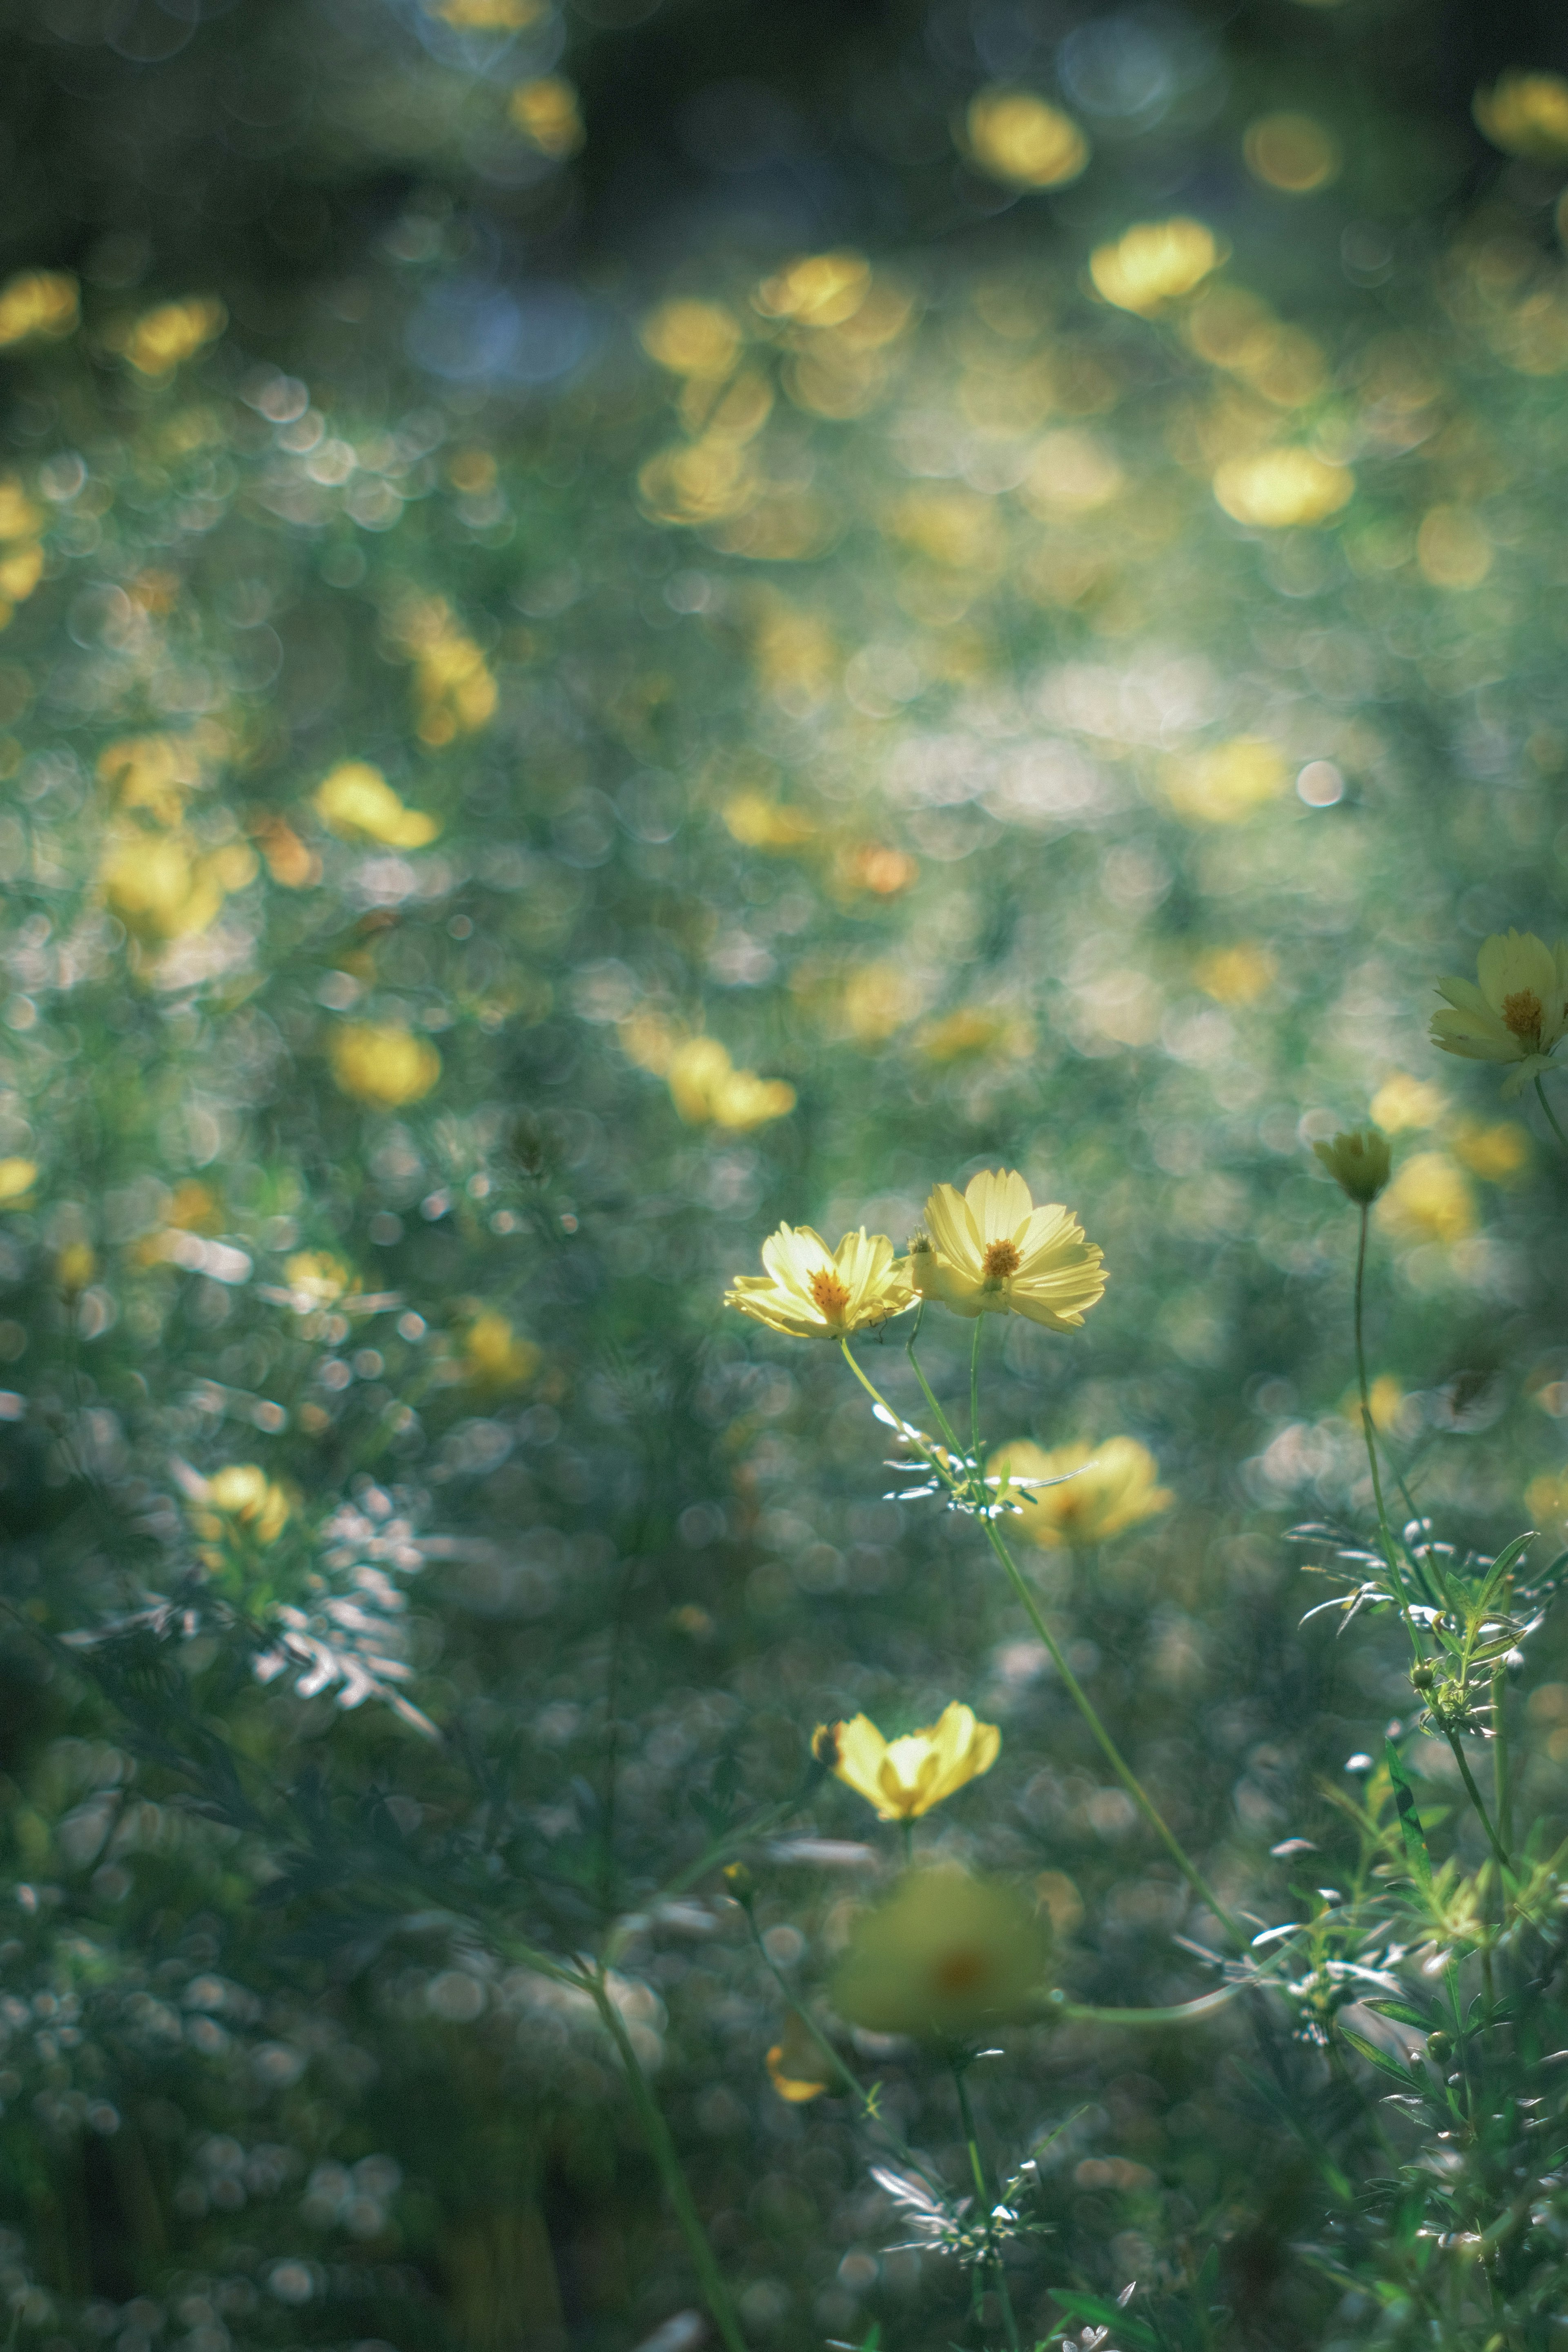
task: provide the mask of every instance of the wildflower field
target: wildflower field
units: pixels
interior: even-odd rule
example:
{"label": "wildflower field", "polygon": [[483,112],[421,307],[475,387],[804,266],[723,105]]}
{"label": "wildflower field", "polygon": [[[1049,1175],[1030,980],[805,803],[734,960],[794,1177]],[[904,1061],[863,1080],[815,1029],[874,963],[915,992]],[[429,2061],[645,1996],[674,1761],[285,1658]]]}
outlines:
{"label": "wildflower field", "polygon": [[1546,2352],[1568,2339],[1568,1325],[1567,47],[1552,12],[1344,0],[736,5],[708,0],[22,0],[1,29],[12,165],[0,273],[0,2291],[6,2352]]}

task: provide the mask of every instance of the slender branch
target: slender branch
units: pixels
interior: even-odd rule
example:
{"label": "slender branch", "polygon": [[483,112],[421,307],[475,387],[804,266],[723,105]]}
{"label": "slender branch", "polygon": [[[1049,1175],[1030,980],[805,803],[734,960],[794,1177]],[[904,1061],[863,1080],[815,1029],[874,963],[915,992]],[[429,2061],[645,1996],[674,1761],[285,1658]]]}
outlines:
{"label": "slender branch", "polygon": [[[977,2200],[988,2217],[994,2201],[979,2147],[977,2130],[968,2093],[963,2063],[955,2056],[951,2064]],[[991,2248],[987,2265],[994,2281],[1011,2352],[1021,2352],[1020,2340],[1000,2253]],[[986,2237],[989,2244],[989,2217]]]}
{"label": "slender branch", "polygon": [[1512,1864],[1495,1831],[1457,1734],[1450,1730],[1446,1735],[1457,1762],[1471,1803],[1485,1831],[1493,1853],[1500,1867],[1510,1880],[1513,1876]]}
{"label": "slender branch", "polygon": [[971,1421],[971,1442],[973,1456],[978,1469],[981,1453],[978,1379],[980,1349],[984,1323],[982,1317],[976,1316],[971,1354],[970,1375]]}
{"label": "slender branch", "polygon": [[731,2294],[700,2218],[671,2135],[601,1972],[586,1980],[603,2022],[616,2043],[644,2137],[684,2238],[710,2313],[728,2352],[746,2352],[745,2340]]}
{"label": "slender branch", "polygon": [[1405,1587],[1385,1508],[1371,1403],[1363,1337],[1363,1299],[1370,1205],[1363,1202],[1361,1206],[1353,1307],[1354,1342],[1363,1434],[1371,1471],[1380,1536],[1401,1616],[1417,1662],[1424,1656],[1405,1596]]}
{"label": "slender branch", "polygon": [[1512,1806],[1506,1718],[1506,1672],[1500,1664],[1493,1669],[1490,1681],[1491,1722],[1493,1739],[1494,1790],[1499,1836],[1505,1850],[1512,1851]]}
{"label": "slender branch", "polygon": [[1545,1116],[1558,1141],[1568,1150],[1568,1135],[1559,1122],[1545,1094],[1542,1077],[1538,1075],[1534,1081],[1535,1090]]}

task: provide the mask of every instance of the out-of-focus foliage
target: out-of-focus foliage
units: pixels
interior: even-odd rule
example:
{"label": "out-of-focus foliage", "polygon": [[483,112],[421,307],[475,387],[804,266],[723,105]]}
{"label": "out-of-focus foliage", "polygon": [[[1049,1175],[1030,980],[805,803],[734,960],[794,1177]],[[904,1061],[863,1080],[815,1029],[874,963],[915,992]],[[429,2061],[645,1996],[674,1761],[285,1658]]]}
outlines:
{"label": "out-of-focus foliage", "polygon": [[[6,459],[0,483],[0,1417],[5,1488],[0,2283],[27,2352],[288,2347],[679,2347],[699,2288],[647,2152],[604,2009],[532,1963],[597,1952],[612,2020],[657,2092],[750,2342],[996,2343],[953,2080],[915,2036],[967,1902],[1006,2054],[972,2075],[1010,2220],[993,2231],[1023,2334],[1131,2345],[1546,2347],[1564,2301],[1558,1845],[1568,1827],[1568,1670],[1551,1619],[1498,1681],[1533,1861],[1505,1906],[1436,1707],[1455,1708],[1479,1770],[1479,1666],[1424,1689],[1388,1616],[1316,1617],[1291,1526],[1373,1527],[1349,1318],[1358,1218],[1309,1148],[1369,1118],[1392,1140],[1393,1178],[1372,1210],[1368,1408],[1416,1513],[1486,1559],[1531,1524],[1542,1572],[1568,1530],[1562,1163],[1533,1099],[1430,1046],[1435,983],[1510,926],[1555,939],[1568,875],[1561,481],[1568,354],[1560,32],[1356,0],[1339,7],[776,10],[541,0],[35,1],[4,33],[16,144],[0,306]],[[1209,1990],[1221,1937],[1114,1778],[965,1515],[886,1498],[888,1442],[837,1354],[721,1310],[779,1224],[910,1235],[933,1187],[1002,1166],[1080,1215],[1110,1284],[1081,1331],[984,1318],[992,1469],[1049,1478],[1026,1569],[1079,1678],[1224,1903],[1257,1934],[1300,1922],[1269,1991],[1158,2030],[1029,2007],[1047,1979],[1079,2009],[1179,2006]],[[809,1754],[815,1727],[867,1716],[892,1743],[958,1701],[1002,1746],[920,1822],[919,1853],[978,1876],[898,1878],[900,1842]],[[938,1394],[966,1410],[968,1321],[921,1333]],[[1464,1976],[1425,2074],[1390,2039]],[[918,1419],[894,1328],[861,1359]],[[1423,1925],[1395,1949],[1394,1874]],[[877,2090],[869,2121],[821,2043]]]}

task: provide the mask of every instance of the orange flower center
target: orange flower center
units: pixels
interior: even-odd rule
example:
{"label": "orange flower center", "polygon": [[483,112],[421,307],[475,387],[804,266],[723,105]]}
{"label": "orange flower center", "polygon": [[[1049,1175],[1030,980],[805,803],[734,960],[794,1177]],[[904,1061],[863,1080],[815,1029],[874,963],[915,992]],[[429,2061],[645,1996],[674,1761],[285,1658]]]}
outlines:
{"label": "orange flower center", "polygon": [[849,1304],[849,1292],[831,1268],[822,1268],[811,1276],[809,1284],[810,1294],[815,1304],[828,1321],[841,1320]]}
{"label": "orange flower center", "polygon": [[998,1281],[1016,1274],[1021,1263],[1020,1254],[1015,1243],[1010,1240],[1003,1239],[992,1242],[986,1248],[983,1259],[983,1273],[987,1281]]}
{"label": "orange flower center", "polygon": [[1502,1015],[1506,1027],[1522,1043],[1539,1051],[1543,1010],[1540,998],[1532,990],[1526,989],[1505,995],[1502,1005]]}
{"label": "orange flower center", "polygon": [[988,1965],[986,1956],[979,1951],[961,1948],[944,1955],[936,1964],[933,1973],[936,1986],[943,1994],[957,1995],[973,1990],[986,1976]]}

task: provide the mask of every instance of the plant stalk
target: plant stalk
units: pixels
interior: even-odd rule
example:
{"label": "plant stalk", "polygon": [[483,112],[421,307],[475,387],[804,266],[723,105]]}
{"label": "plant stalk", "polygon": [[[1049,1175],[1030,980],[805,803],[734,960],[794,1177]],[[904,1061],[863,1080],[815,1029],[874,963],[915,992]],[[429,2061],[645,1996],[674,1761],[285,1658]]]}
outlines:
{"label": "plant stalk", "polygon": [[1458,1735],[1450,1730],[1446,1735],[1457,1762],[1471,1803],[1485,1831],[1493,1853],[1503,1872],[1510,1881],[1513,1875],[1511,1863],[1497,1834],[1471,1771]]}
{"label": "plant stalk", "polygon": [[1369,1204],[1361,1203],[1353,1311],[1354,1343],[1363,1435],[1371,1471],[1380,1538],[1400,1610],[1416,1662],[1422,1661],[1423,1653],[1405,1597],[1405,1580],[1400,1568],[1384,1502],[1372,1410],[1363,1338],[1363,1301],[1369,1221]]}
{"label": "plant stalk", "polygon": [[1552,1110],[1545,1093],[1542,1077],[1538,1075],[1534,1081],[1535,1090],[1545,1116],[1558,1141],[1568,1151],[1568,1137]]}
{"label": "plant stalk", "polygon": [[[988,2229],[993,2200],[978,2143],[978,2136],[962,2063],[954,2057],[952,2068],[977,2200],[987,2217]],[[1020,2340],[1000,2252],[993,2252],[987,2264],[995,2284],[1010,2352],[1021,2352]]]}

